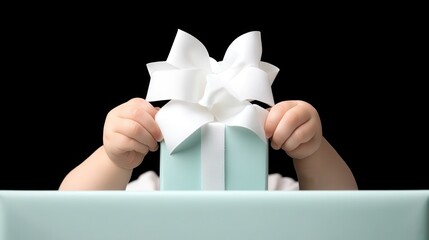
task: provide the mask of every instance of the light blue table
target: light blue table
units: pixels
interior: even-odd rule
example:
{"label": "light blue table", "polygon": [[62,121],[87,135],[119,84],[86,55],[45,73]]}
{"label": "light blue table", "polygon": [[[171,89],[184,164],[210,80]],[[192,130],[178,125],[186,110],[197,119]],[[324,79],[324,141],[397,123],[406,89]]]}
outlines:
{"label": "light blue table", "polygon": [[280,239],[333,240],[337,239],[376,240],[429,240],[429,190],[408,190],[404,191],[289,191],[279,192],[257,191],[230,191],[218,192],[184,191],[135,192],[113,191],[64,192],[52,191],[0,191],[0,240],[65,240],[98,239],[102,240],[115,239],[125,240],[140,239],[217,239],[242,239],[251,240]]}

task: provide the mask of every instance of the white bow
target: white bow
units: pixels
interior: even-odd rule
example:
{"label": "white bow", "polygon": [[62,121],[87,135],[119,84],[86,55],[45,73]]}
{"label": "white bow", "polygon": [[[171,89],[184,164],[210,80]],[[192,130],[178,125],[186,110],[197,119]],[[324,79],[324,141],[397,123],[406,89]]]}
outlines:
{"label": "white bow", "polygon": [[156,116],[156,120],[161,129],[165,142],[170,154],[193,133],[207,123],[216,121],[232,126],[240,126],[249,129],[259,136],[262,140],[266,141],[264,125],[268,111],[259,106],[250,102],[254,100],[273,106],[274,102],[271,86],[279,70],[276,66],[261,61],[262,50],[260,32],[254,31],[243,34],[234,40],[228,48],[222,61],[218,62],[209,56],[208,52],[202,43],[191,35],[179,29],[177,33],[168,57],[166,61],[148,63],[147,67],[151,78],[146,98],[149,101],[171,100],[159,110]]}

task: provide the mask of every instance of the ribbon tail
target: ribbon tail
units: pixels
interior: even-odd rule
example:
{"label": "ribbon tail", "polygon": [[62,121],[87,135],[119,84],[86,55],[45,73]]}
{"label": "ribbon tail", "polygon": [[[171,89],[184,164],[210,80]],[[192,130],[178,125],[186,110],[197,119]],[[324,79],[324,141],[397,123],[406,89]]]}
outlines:
{"label": "ribbon tail", "polygon": [[222,121],[226,124],[230,126],[237,126],[246,128],[252,131],[263,141],[267,141],[265,133],[265,121],[268,114],[267,110],[255,104],[252,104],[247,106],[239,113],[233,117],[229,119]]}
{"label": "ribbon tail", "polygon": [[168,151],[172,154],[175,150],[179,149],[179,145],[185,141],[188,137],[198,129],[205,124],[213,121],[213,115],[205,108],[197,104],[175,100],[171,100],[159,110],[156,116],[156,121],[161,129]]}

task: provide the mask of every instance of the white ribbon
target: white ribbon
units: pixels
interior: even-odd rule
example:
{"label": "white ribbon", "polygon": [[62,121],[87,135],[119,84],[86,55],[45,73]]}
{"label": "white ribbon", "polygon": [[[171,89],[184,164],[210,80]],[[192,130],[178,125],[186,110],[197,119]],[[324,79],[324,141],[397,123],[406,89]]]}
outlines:
{"label": "white ribbon", "polygon": [[225,190],[225,163],[224,159],[225,145],[225,128],[224,124],[220,123],[211,123],[210,126],[204,125],[201,129],[201,190]]}
{"label": "white ribbon", "polygon": [[168,57],[166,61],[148,63],[147,67],[151,78],[146,98],[149,101],[171,100],[159,110],[156,116],[156,120],[160,127],[168,150],[171,154],[193,133],[204,125],[211,122],[221,122],[226,125],[244,127],[254,132],[264,141],[266,141],[264,127],[267,111],[259,106],[251,103],[254,99],[273,107],[274,103],[271,86],[279,70],[276,66],[261,61],[262,50],[260,32],[254,31],[243,34],[234,40],[228,48],[222,61],[218,62],[209,56],[208,52],[204,46],[198,39],[179,29],[177,33]]}

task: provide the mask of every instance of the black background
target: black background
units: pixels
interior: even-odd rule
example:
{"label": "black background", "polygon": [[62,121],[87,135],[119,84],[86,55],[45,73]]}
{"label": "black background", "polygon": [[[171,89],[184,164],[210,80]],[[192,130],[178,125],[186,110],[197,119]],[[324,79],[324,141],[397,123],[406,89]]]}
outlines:
{"label": "black background", "polygon": [[[254,30],[261,31],[263,50],[262,60],[278,66],[280,71],[272,87],[276,102],[284,100],[297,99],[308,101],[318,109],[322,120],[324,134],[354,171],[360,190],[393,189],[429,189],[429,177],[425,166],[427,162],[426,89],[424,82],[427,78],[420,75],[427,66],[420,61],[423,56],[420,41],[420,30],[413,28],[415,19],[403,16],[401,12],[390,13],[384,8],[370,9],[347,7],[335,10],[326,5],[322,12],[317,8],[286,9],[275,14],[262,9],[252,12],[241,10],[240,14],[212,13],[201,11],[199,15],[181,13],[171,14],[153,8],[135,9],[131,6],[125,10],[110,6],[106,8],[59,8],[54,11],[31,12],[31,8],[25,9],[32,14],[22,14],[8,19],[6,39],[2,95],[3,109],[2,117],[3,125],[2,162],[0,166],[0,189],[33,190],[56,190],[64,176],[102,144],[102,130],[105,117],[110,109],[133,97],[145,97],[149,81],[146,63],[166,60],[178,28],[198,38],[206,47],[211,57],[220,61],[230,43],[241,34]],[[290,160],[281,151],[270,151],[270,173],[278,172],[288,176],[295,176]],[[158,152],[149,155],[135,171],[133,177],[147,170],[158,170]]]}

